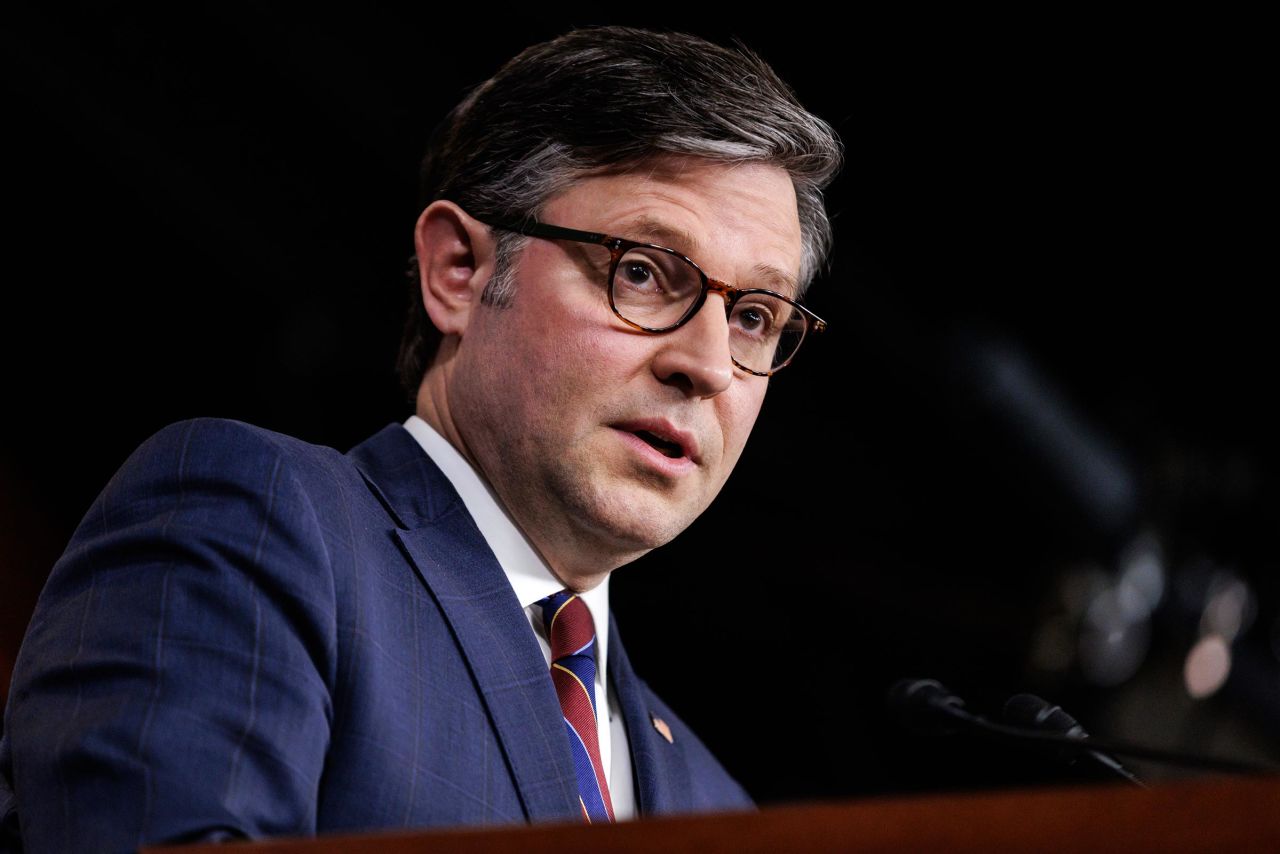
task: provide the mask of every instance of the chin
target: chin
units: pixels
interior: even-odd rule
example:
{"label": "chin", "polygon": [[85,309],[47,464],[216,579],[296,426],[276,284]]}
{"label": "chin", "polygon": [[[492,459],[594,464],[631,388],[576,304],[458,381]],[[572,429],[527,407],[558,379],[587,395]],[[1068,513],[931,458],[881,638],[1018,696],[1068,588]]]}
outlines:
{"label": "chin", "polygon": [[627,561],[633,560],[645,553],[668,543],[685,530],[701,512],[700,508],[695,511],[685,504],[676,504],[660,498],[647,489],[622,491],[603,498],[595,506],[595,511],[584,517],[594,520],[595,533],[603,539],[607,539],[618,552],[629,554]]}

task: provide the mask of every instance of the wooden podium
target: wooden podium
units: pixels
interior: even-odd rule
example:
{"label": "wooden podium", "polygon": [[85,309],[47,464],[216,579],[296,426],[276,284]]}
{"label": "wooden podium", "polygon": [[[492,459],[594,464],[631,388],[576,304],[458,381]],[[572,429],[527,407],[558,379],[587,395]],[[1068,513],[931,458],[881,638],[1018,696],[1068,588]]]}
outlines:
{"label": "wooden podium", "polygon": [[1207,778],[1195,781],[1163,785],[1150,790],[1104,787],[885,799],[768,808],[758,812],[644,820],[609,826],[546,825],[490,830],[460,830],[322,837],[307,839],[143,849],[148,854],[337,854],[409,854],[413,852],[486,854],[568,854],[572,852],[637,852],[665,854],[749,854],[774,852],[913,851],[939,850],[997,852],[1007,850],[1097,852],[1106,851],[1280,851],[1280,778]]}

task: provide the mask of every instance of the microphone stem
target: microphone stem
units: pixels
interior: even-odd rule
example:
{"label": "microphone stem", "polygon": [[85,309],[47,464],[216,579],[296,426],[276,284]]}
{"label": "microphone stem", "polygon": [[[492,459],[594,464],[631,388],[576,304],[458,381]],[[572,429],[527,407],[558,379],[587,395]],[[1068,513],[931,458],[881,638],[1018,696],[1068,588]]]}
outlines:
{"label": "microphone stem", "polygon": [[1180,766],[1238,774],[1280,774],[1280,767],[1267,764],[1187,754],[1107,739],[1101,739],[1090,736],[1079,738],[1000,724],[958,709],[953,709],[954,716],[975,728],[978,732],[1001,738],[1009,738],[1071,748],[1080,751],[1098,752],[1126,756]]}

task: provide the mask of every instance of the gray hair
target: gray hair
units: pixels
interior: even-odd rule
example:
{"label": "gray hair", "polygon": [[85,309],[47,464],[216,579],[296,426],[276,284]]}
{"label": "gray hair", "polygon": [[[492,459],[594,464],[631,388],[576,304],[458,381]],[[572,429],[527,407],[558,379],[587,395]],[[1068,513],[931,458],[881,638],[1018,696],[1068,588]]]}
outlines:
{"label": "gray hair", "polygon": [[[821,195],[841,165],[841,144],[829,125],[803,108],[792,91],[760,57],[741,44],[729,49],[694,36],[621,27],[579,29],[523,51],[468,95],[433,132],[421,169],[423,207],[438,199],[450,199],[480,221],[510,221],[536,217],[545,202],[588,174],[626,170],[665,155],[689,155],[730,164],[762,162],[778,166],[790,175],[796,192],[803,245],[800,279],[801,293],[826,261],[831,245],[831,229]],[[412,399],[442,337],[429,321],[415,280],[398,362],[401,381]],[[509,232],[497,233],[495,272],[481,296],[487,304],[504,305],[512,299],[513,260],[528,238]]]}

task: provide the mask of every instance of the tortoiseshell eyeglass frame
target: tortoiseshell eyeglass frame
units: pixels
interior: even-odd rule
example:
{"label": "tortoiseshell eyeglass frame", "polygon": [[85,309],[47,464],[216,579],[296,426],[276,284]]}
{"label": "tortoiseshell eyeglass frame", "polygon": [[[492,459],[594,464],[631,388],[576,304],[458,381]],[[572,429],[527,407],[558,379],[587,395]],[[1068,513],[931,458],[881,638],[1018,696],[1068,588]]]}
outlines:
{"label": "tortoiseshell eyeglass frame", "polygon": [[[483,221],[490,227],[548,240],[563,240],[600,245],[612,253],[607,284],[609,304],[615,315],[629,326],[650,333],[658,334],[673,331],[688,322],[703,306],[710,291],[719,294],[725,299],[727,318],[731,315],[734,306],[741,297],[751,294],[765,294],[784,301],[800,312],[805,321],[805,331],[786,360],[767,371],[759,371],[746,367],[731,356],[735,365],[743,371],[756,376],[769,377],[789,365],[810,333],[820,332],[826,329],[827,323],[804,306],[792,299],[774,291],[758,288],[739,288],[709,277],[693,260],[669,247],[626,239],[601,233],[583,231],[534,221],[513,222]],[[701,282],[701,290],[699,296],[675,323],[662,327],[648,327],[630,320],[620,312],[615,302],[613,284],[619,262],[626,252],[634,248],[648,248],[664,252],[682,260],[698,272]]]}

